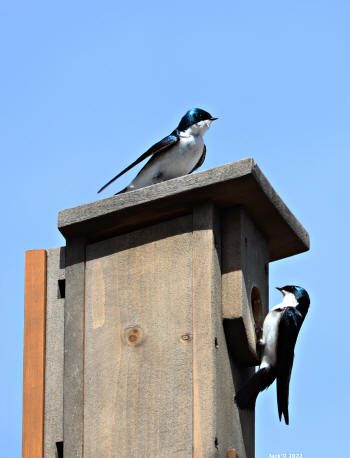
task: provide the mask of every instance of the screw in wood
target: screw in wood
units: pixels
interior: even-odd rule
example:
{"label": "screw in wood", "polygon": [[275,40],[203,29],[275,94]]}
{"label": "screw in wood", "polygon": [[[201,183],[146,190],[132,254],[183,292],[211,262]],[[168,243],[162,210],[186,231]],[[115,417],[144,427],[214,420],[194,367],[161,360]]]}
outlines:
{"label": "screw in wood", "polygon": [[189,334],[183,334],[181,337],[182,340],[185,341],[190,341],[192,340],[192,336]]}

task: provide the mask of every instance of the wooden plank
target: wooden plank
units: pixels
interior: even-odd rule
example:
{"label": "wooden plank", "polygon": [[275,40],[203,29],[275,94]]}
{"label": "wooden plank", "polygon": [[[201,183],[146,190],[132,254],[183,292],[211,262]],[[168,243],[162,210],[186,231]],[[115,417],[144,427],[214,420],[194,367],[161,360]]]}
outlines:
{"label": "wooden plank", "polygon": [[192,454],[192,216],[178,218],[87,246],[86,279],[85,370],[84,457],[125,457],[190,458]]}
{"label": "wooden plank", "polygon": [[[258,356],[256,352],[256,336],[254,324],[261,325],[268,308],[268,263],[269,259],[268,248],[265,238],[242,208],[238,207],[225,210],[222,215],[222,301],[225,333],[230,354],[234,388],[234,393],[245,383],[255,370],[244,366],[255,366],[258,362]],[[242,444],[238,447],[236,439],[232,443],[235,447],[239,456],[254,457],[255,418],[253,411],[239,411],[234,403],[233,412],[237,426],[240,423]],[[252,293],[256,288],[260,294],[260,313],[256,314],[257,322],[255,323],[252,300]]]}
{"label": "wooden plank", "polygon": [[242,437],[238,413],[234,411],[233,404],[234,390],[230,363],[223,329],[221,299],[221,279],[220,258],[221,248],[219,218],[215,207],[211,202],[195,207],[193,217],[193,384],[194,402],[193,406],[194,428],[194,447],[193,456],[197,458],[218,456],[225,457],[227,449],[234,440],[239,448],[242,443]]}
{"label": "wooden plank", "polygon": [[215,368],[216,364],[215,345],[218,298],[215,292],[215,282],[216,276],[214,254],[215,245],[214,234],[214,206],[209,203],[195,208],[193,216],[193,350],[193,458],[201,458],[218,456],[216,445],[217,432],[216,423],[216,379]]}
{"label": "wooden plank", "polygon": [[46,342],[45,375],[45,407],[44,430],[44,458],[52,458],[56,457],[56,442],[63,442],[63,378],[64,356],[64,303],[65,299],[61,295],[58,284],[59,280],[64,280],[65,274],[65,269],[64,248],[47,249],[47,298],[46,321]]}
{"label": "wooden plank", "polygon": [[[230,445],[234,446],[237,455],[241,458],[255,458],[255,411],[249,410],[239,410],[237,406],[233,401],[232,410],[232,415],[235,425],[234,434],[232,435]],[[255,371],[254,367],[243,367],[230,357],[234,390],[233,395],[248,381]],[[240,344],[243,350],[245,344],[242,341]]]}
{"label": "wooden plank", "polygon": [[[222,217],[222,294],[223,316],[225,320],[226,337],[237,361],[247,365],[256,365],[260,361],[256,352],[256,339],[255,324],[261,327],[265,316],[268,310],[268,268],[269,256],[268,245],[264,237],[244,210],[240,206],[224,210]],[[259,291],[260,303],[255,323],[252,300],[253,289]]]}
{"label": "wooden plank", "polygon": [[43,458],[44,394],[45,366],[45,320],[46,298],[46,250],[32,250],[26,252],[25,261],[25,271],[24,334],[24,356],[23,379],[23,419],[22,442],[22,454],[23,458]]}
{"label": "wooden plank", "polygon": [[269,245],[270,261],[279,259],[309,250],[309,237],[306,231],[278,195],[251,157],[234,163],[225,165],[206,171],[188,175],[91,203],[59,212],[59,229],[65,237],[83,236],[93,240],[98,240],[135,229],[146,224],[151,224],[191,212],[194,207],[204,201],[213,201],[219,207],[243,206],[252,217],[256,224],[265,235]]}
{"label": "wooden plank", "polygon": [[85,282],[85,239],[68,239],[66,249],[66,266],[65,270],[66,284],[66,292],[64,312],[64,406],[64,457],[83,458],[83,428],[84,406],[84,389],[83,385],[84,375],[84,336],[85,298],[84,294]]}
{"label": "wooden plank", "polygon": [[193,405],[194,447],[193,458],[216,457],[226,458],[227,450],[234,445],[241,458],[252,458],[252,454],[247,454],[241,423],[241,418],[237,408],[234,403],[235,388],[234,379],[241,376],[244,371],[237,367],[231,366],[223,327],[221,295],[221,253],[222,249],[221,244],[219,216],[212,202],[195,207],[193,217],[193,368]]}

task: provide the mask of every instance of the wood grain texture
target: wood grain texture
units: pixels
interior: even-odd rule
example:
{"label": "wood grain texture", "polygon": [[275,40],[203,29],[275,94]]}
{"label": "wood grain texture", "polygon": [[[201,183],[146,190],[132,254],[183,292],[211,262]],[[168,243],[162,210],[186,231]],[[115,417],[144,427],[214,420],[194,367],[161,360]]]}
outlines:
{"label": "wood grain texture", "polygon": [[230,363],[222,322],[220,254],[221,250],[219,216],[217,211],[212,203],[205,203],[195,208],[193,216],[193,385],[193,404],[194,450],[193,454],[194,458],[216,457],[226,457],[227,449],[233,445],[242,452],[242,458],[245,457],[243,439],[238,411],[234,409],[234,388]]}
{"label": "wood grain texture", "polygon": [[45,408],[44,431],[44,458],[56,458],[56,442],[63,442],[63,378],[64,356],[64,298],[59,297],[58,280],[64,279],[65,275],[65,271],[64,248],[47,249],[47,286],[46,341],[45,374]]}
{"label": "wood grain texture", "polygon": [[302,252],[309,249],[309,235],[278,195],[252,158],[248,158],[210,170],[181,177],[98,201],[59,212],[59,229],[65,237],[83,236],[92,240],[99,240],[143,226],[191,212],[194,207],[204,201],[213,201],[217,207],[223,208],[241,205],[247,210],[261,231],[265,234],[269,247],[270,261],[276,260]]}
{"label": "wood grain texture", "polygon": [[23,382],[23,418],[22,441],[22,454],[23,458],[43,458],[44,419],[44,396],[45,374],[45,325],[46,303],[46,250],[33,250],[26,252],[25,261],[25,280],[24,353]]}
{"label": "wood grain texture", "polygon": [[[232,409],[232,415],[234,420],[235,428],[234,432],[235,436],[230,445],[234,447],[238,456],[241,458],[255,458],[255,411],[247,410],[239,410],[235,402],[233,402]],[[239,389],[241,387],[248,381],[255,371],[255,367],[242,367],[242,365],[237,363],[232,356],[232,352],[230,352],[230,358],[232,374],[234,394],[235,395]],[[244,349],[244,344],[241,344],[243,351]]]}
{"label": "wood grain texture", "polygon": [[199,458],[219,456],[216,446],[217,429],[216,422],[216,352],[215,343],[218,314],[218,296],[215,292],[218,286],[216,282],[217,272],[217,265],[214,258],[215,244],[214,236],[215,212],[213,204],[207,203],[195,208],[193,215],[193,340],[193,458]]}
{"label": "wood grain texture", "polygon": [[66,249],[66,265],[65,269],[66,285],[66,292],[64,312],[64,401],[63,409],[64,421],[64,456],[70,458],[83,458],[83,429],[84,407],[84,330],[85,308],[85,239],[68,239]]}
{"label": "wood grain texture", "polygon": [[84,430],[84,457],[129,457],[190,458],[192,454],[192,217],[188,216],[179,218],[87,246],[86,280],[85,359],[84,389],[85,395]]}

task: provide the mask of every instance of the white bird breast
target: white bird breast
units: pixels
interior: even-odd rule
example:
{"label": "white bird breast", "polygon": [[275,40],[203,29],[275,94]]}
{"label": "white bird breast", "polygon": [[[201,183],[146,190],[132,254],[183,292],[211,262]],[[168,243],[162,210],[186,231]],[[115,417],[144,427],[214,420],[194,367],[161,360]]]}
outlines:
{"label": "white bird breast", "polygon": [[138,175],[134,179],[131,184],[131,188],[136,188],[149,185],[157,182],[179,177],[190,173],[199,161],[203,153],[204,143],[203,136],[210,126],[211,121],[201,121],[185,131],[180,133],[178,142],[166,152],[160,154],[151,166],[147,167]]}
{"label": "white bird breast", "polygon": [[262,361],[260,367],[261,368],[272,366],[276,365],[277,359],[278,328],[280,320],[285,308],[288,307],[296,307],[298,303],[293,293],[285,291],[284,292],[282,303],[272,308],[265,318],[263,325],[263,332],[262,343],[264,346]]}
{"label": "white bird breast", "polygon": [[155,165],[157,169],[155,172],[163,174],[163,179],[169,179],[174,178],[188,174],[193,169],[200,159],[203,152],[204,144],[203,136],[210,126],[211,121],[201,121],[195,124],[185,131],[180,133],[180,137],[179,142],[162,155]]}
{"label": "white bird breast", "polygon": [[283,310],[273,310],[268,313],[265,319],[263,325],[263,335],[262,342],[264,346],[262,361],[260,367],[261,368],[272,366],[276,365],[277,357],[277,351],[278,329],[279,323]]}
{"label": "white bird breast", "polygon": [[181,137],[178,143],[168,151],[163,154],[161,158],[157,161],[155,174],[160,173],[164,179],[169,179],[188,174],[198,162],[202,153],[204,145],[203,139],[200,137],[195,137],[192,136],[188,137]]}

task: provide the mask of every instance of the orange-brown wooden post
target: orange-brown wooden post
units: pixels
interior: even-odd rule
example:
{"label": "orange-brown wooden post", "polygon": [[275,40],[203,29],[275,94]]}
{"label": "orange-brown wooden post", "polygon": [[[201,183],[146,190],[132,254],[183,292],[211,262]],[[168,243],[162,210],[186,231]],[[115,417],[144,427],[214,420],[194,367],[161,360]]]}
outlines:
{"label": "orange-brown wooden post", "polygon": [[22,452],[23,458],[40,458],[43,456],[44,418],[44,396],[45,364],[45,321],[46,299],[46,250],[32,250],[26,252],[25,263],[25,307],[24,330],[24,356],[23,379],[23,411]]}

